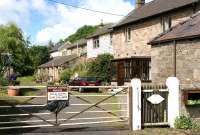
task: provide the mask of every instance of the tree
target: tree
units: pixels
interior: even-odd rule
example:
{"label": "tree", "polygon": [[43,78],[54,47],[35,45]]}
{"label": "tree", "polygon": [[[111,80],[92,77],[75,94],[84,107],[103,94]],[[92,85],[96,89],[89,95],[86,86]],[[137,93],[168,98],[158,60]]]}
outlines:
{"label": "tree", "polygon": [[47,43],[49,44],[47,45],[49,50],[53,49],[54,45],[54,44],[51,40]]}
{"label": "tree", "polygon": [[6,25],[1,25],[0,28],[0,52],[3,53],[10,53],[12,56],[13,60],[11,66],[12,64],[13,69],[23,75],[29,73],[31,69],[31,65],[27,50],[27,46],[29,46],[28,41],[24,39],[23,33],[21,29],[16,26],[15,24],[11,23],[10,23]]}
{"label": "tree", "polygon": [[48,61],[50,56],[49,55],[49,50],[47,46],[32,46],[31,48],[30,46],[28,53],[29,51],[29,56],[32,62],[33,69],[36,70],[38,66],[42,64],[47,62]]}
{"label": "tree", "polygon": [[86,25],[80,28],[73,34],[68,37],[64,40],[65,42],[69,41],[69,42],[73,43],[81,39],[85,38],[96,31],[98,27],[96,26],[92,26]]}

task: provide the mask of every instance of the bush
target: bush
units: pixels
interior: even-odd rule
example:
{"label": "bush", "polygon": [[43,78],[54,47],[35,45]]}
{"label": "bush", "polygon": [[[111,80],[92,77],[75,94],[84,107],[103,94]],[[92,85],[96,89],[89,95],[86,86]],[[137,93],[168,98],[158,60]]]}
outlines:
{"label": "bush", "polygon": [[16,85],[20,85],[20,81],[14,80],[10,80],[9,85],[16,86]]}
{"label": "bush", "polygon": [[88,76],[89,64],[89,62],[84,62],[80,63],[74,66],[72,70],[73,74],[77,73],[78,75],[84,77],[84,76]]}
{"label": "bush", "polygon": [[113,58],[113,56],[109,54],[104,54],[100,55],[93,61],[89,64],[89,72],[90,76],[94,76],[98,77],[101,81],[109,83],[110,81],[111,83],[111,61]]}
{"label": "bush", "polygon": [[71,69],[67,69],[63,71],[62,71],[60,75],[60,82],[65,84],[69,82],[70,79],[73,74],[73,71]]}
{"label": "bush", "polygon": [[6,79],[0,76],[0,86],[8,86],[9,85],[9,81]]}
{"label": "bush", "polygon": [[37,71],[34,75],[34,78],[36,81],[47,82],[49,78],[48,73],[47,71],[43,70],[41,70],[39,74]]}
{"label": "bush", "polygon": [[180,129],[194,129],[198,128],[197,124],[194,122],[193,122],[191,118],[186,116],[179,116],[181,117],[177,117],[175,120],[175,128]]}

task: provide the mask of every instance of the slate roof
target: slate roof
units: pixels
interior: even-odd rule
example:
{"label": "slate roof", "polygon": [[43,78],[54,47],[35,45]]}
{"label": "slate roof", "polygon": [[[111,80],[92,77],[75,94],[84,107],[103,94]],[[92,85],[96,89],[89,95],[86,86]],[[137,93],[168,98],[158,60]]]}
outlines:
{"label": "slate roof", "polygon": [[177,25],[170,29],[168,32],[164,33],[161,34],[152,40],[149,44],[155,44],[165,42],[177,40],[188,39],[199,37],[200,37],[200,12],[198,12],[198,13],[194,15],[189,19],[184,22]]}
{"label": "slate roof", "polygon": [[63,66],[67,66],[65,65],[68,61],[69,62],[76,59],[77,58],[79,57],[76,55],[71,55],[69,56],[64,56],[56,57],[48,62],[39,66],[39,68],[43,68],[54,67]]}
{"label": "slate roof", "polygon": [[115,27],[113,28],[118,27],[135,22],[136,22],[143,19],[149,18],[153,16],[157,15],[173,10],[186,6],[192,5],[192,4],[197,2],[200,0],[154,0],[151,2],[147,3],[143,6],[135,9],[132,11],[125,17],[114,26]]}
{"label": "slate roof", "polygon": [[57,45],[53,47],[50,51],[50,53],[52,53],[58,51],[58,48],[62,45]]}
{"label": "slate roof", "polygon": [[103,26],[99,28],[98,28],[96,32],[88,36],[87,38],[91,38],[105,34],[112,32],[113,29],[112,28],[114,24],[113,23],[109,23],[107,24],[106,24]]}
{"label": "slate roof", "polygon": [[60,47],[59,46],[59,50],[61,50],[65,48],[68,49],[76,48],[78,43],[79,48],[80,47],[88,45],[87,44],[87,40],[85,39],[81,39],[76,42],[71,44],[67,43]]}

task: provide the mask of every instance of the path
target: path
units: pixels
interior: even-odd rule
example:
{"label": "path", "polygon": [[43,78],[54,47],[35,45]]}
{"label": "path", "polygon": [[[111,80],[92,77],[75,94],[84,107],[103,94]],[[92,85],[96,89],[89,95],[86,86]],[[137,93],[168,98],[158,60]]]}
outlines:
{"label": "path", "polygon": [[[0,131],[0,134],[27,135],[38,135],[42,134],[55,135],[60,135],[64,134],[71,135],[127,135],[129,131],[128,130],[127,126],[128,127],[125,123],[121,123],[117,122],[119,123],[105,124],[107,123],[99,124],[86,125],[66,126],[65,127],[41,128],[17,129]],[[84,113],[74,118],[84,118],[105,117],[112,117],[113,115],[103,112],[105,113]],[[71,106],[64,109],[63,112],[79,112],[88,107],[89,106]],[[66,121],[65,123],[69,124],[72,123],[81,123],[88,122],[103,121],[118,120],[120,119],[115,119],[110,119],[90,120],[80,120]],[[33,108],[25,108],[28,110],[32,112],[33,110],[36,114],[37,112],[44,113],[48,113],[50,112],[46,110],[46,107],[35,108],[31,107]],[[11,117],[10,121],[35,120],[39,120],[38,118],[32,117],[24,117],[24,116],[17,119],[12,119]],[[77,104],[83,104],[87,103],[83,101],[74,97],[70,97],[70,103],[72,104],[76,103]],[[46,102],[46,98],[42,98],[44,99],[35,99],[30,102],[33,104],[45,104]],[[72,115],[73,114],[68,114],[60,113],[58,117],[60,119],[66,119]],[[53,114],[49,115],[41,115],[40,117],[44,119],[54,119],[56,115]],[[95,107],[89,110],[90,111],[103,111],[100,109]],[[29,126],[32,124],[30,123],[27,123],[19,126]],[[112,109],[107,106],[103,108],[107,110]],[[37,123],[43,125],[48,123],[42,122],[41,123]],[[115,114],[120,115],[120,112]]]}

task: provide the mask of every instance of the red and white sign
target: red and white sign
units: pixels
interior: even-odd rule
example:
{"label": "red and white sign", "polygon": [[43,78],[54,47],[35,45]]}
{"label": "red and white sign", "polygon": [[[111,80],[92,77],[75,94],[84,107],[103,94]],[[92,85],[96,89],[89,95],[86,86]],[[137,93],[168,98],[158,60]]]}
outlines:
{"label": "red and white sign", "polygon": [[51,86],[47,87],[47,93],[48,101],[61,100],[69,100],[69,94],[67,88],[68,87],[58,86]]}

